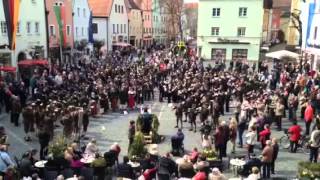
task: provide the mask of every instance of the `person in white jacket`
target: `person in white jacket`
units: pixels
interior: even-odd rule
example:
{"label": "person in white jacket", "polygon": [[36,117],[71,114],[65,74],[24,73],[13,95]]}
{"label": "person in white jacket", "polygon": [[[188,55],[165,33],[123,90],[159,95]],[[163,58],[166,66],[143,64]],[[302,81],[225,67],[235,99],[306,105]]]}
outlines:
{"label": "person in white jacket", "polygon": [[248,152],[248,156],[254,152],[254,145],[255,145],[257,141],[257,137],[256,128],[255,126],[251,126],[248,133],[246,135],[246,142],[248,149],[247,147]]}

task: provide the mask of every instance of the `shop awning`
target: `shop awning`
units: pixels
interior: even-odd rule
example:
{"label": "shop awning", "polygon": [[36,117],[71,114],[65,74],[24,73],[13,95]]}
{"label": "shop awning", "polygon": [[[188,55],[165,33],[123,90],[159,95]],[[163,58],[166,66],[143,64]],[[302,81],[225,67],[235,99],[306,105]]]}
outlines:
{"label": "shop awning", "polygon": [[30,60],[32,59],[28,60],[23,60],[18,62],[18,65],[21,66],[38,66],[36,65],[43,66],[47,66],[49,64],[47,60],[41,59]]}
{"label": "shop awning", "polygon": [[297,59],[299,58],[299,54],[289,51],[285,50],[281,50],[279,51],[271,52],[266,54],[265,56],[270,58],[281,59],[285,57],[288,57]]}
{"label": "shop awning", "polygon": [[8,66],[0,66],[0,71],[7,72],[16,72],[16,67]]}
{"label": "shop awning", "polygon": [[116,42],[118,43],[114,43],[111,45],[116,46],[123,47],[127,47],[131,46],[131,44],[123,42]]}

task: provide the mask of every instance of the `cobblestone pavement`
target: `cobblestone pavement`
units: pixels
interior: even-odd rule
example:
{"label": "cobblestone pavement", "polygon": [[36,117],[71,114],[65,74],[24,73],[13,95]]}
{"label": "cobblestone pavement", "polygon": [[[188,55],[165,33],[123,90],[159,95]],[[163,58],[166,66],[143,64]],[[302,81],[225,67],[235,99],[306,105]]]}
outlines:
{"label": "cobblestone pavement", "polygon": [[[109,113],[97,118],[91,118],[87,135],[88,139],[95,138],[99,146],[100,151],[103,152],[107,151],[114,142],[118,142],[122,149],[120,156],[123,156],[127,154],[128,144],[128,137],[127,133],[129,121],[132,120],[136,120],[139,111],[135,111],[125,115],[118,113]],[[178,130],[174,128],[175,124],[175,117],[174,112],[171,107],[169,107],[167,103],[160,103],[156,101],[154,102],[147,102],[148,105],[152,107],[152,113],[157,114],[160,120],[160,124],[159,133],[165,137],[165,141],[158,145],[160,154],[170,151],[171,147],[170,138]],[[10,145],[9,150],[12,156],[16,156],[21,157],[21,154],[27,150],[33,148],[40,148],[37,139],[33,134],[33,142],[26,142],[23,140],[24,134],[22,126],[15,128],[9,121],[9,115],[2,113],[0,116],[0,126],[4,126],[9,137]],[[287,152],[287,150],[280,149],[280,153],[276,162],[276,174],[272,177],[281,177],[285,179],[292,179],[296,176],[297,164],[300,161],[309,159],[307,155],[302,153],[293,154]],[[194,147],[201,149],[201,140],[199,132],[195,133],[188,130],[190,125],[185,123],[184,126],[183,131],[185,135],[185,140],[184,142],[186,151],[190,151]],[[271,136],[279,138],[283,135],[283,132],[276,132],[274,127]],[[283,127],[287,129],[290,124],[286,119],[283,122]],[[236,148],[236,154],[243,154],[245,150]],[[225,173],[229,178],[234,176],[229,169]],[[229,113],[222,118],[227,120],[233,114]],[[255,148],[255,153],[259,155],[261,151]],[[61,128],[57,128],[56,134],[61,133]],[[231,143],[228,146],[228,153],[230,153],[230,149]],[[301,126],[304,128],[304,123],[300,121]],[[87,142],[89,140],[84,140],[83,143]]]}

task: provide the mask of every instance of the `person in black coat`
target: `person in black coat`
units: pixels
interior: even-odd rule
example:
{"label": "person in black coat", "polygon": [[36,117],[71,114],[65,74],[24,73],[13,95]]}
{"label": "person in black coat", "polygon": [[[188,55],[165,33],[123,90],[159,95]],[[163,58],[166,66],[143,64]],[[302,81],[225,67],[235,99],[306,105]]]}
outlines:
{"label": "person in black coat", "polygon": [[23,154],[22,159],[19,164],[19,168],[21,175],[21,177],[31,177],[33,173],[37,172],[36,171],[36,170],[33,166],[33,164],[31,160],[32,156],[32,153],[30,152],[25,152],[27,153]]}
{"label": "person in black coat", "polygon": [[50,135],[49,132],[42,130],[41,129],[38,135],[40,146],[40,159],[43,160],[44,160],[47,155],[48,151],[47,152],[47,148],[49,144],[50,139]]}
{"label": "person in black coat", "polygon": [[271,166],[271,173],[274,174],[275,174],[275,162],[277,158],[279,150],[279,146],[277,142],[277,140],[278,139],[274,138],[272,139],[273,155]]}
{"label": "person in black coat", "polygon": [[177,170],[176,163],[171,159],[170,154],[171,153],[166,153],[166,155],[160,158],[159,162],[158,175],[158,180],[169,180],[171,176],[175,173],[177,174]]}
{"label": "person in black coat", "polygon": [[135,177],[133,168],[128,164],[129,160],[130,159],[126,156],[124,156],[123,159],[123,163],[119,164],[117,167],[117,177],[132,179],[136,178]]}

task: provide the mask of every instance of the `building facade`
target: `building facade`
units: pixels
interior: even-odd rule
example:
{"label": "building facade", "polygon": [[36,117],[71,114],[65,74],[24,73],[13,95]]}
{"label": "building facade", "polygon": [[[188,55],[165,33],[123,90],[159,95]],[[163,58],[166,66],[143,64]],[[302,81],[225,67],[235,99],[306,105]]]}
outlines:
{"label": "building facade", "polygon": [[[90,8],[92,12],[92,30],[94,41],[96,42],[100,41],[101,42],[107,47],[109,47],[108,35],[109,31],[109,26],[108,28],[109,23],[109,19],[110,13],[112,6],[112,1],[108,0],[88,0]],[[110,50],[112,49],[107,49]]]}
{"label": "building facade", "polygon": [[160,44],[161,42],[161,24],[162,24],[161,19],[161,9],[160,5],[159,0],[152,0],[152,31],[153,43],[156,44]]}
{"label": "building facade", "polygon": [[186,3],[185,5],[184,3],[185,19],[185,25],[183,29],[184,29],[184,34],[187,40],[190,39],[195,39],[197,35],[197,27],[198,9],[198,3]]}
{"label": "building facade", "polygon": [[[68,62],[71,58],[71,51],[74,45],[73,28],[73,5],[71,0],[46,0],[46,5],[48,26],[49,48],[49,56],[54,63],[59,58],[61,63]],[[56,7],[59,7],[61,16],[61,19],[59,20],[56,15],[55,10]],[[63,31],[59,32],[59,25],[60,21],[62,25],[62,30]],[[61,61],[61,54],[63,59]],[[63,42],[61,41],[63,37]],[[60,51],[61,48],[62,53]]]}
{"label": "building facade", "polygon": [[73,26],[74,38],[75,44],[77,44],[81,41],[88,41],[88,31],[89,27],[90,11],[88,0],[73,0]]}
{"label": "building facade", "polygon": [[302,51],[303,59],[310,64],[312,69],[319,71],[320,69],[320,2],[318,1],[307,1],[303,3],[301,3],[301,16],[300,16],[303,23],[302,26]]}
{"label": "building facade", "polygon": [[152,0],[142,0],[141,7],[142,11],[143,11],[142,15],[143,21],[143,46],[146,48],[151,46],[153,42],[152,27],[153,27],[152,24]]}
{"label": "building facade", "polygon": [[[27,59],[40,58],[47,58],[47,45],[46,24],[45,5],[43,0],[36,0],[30,1],[21,1],[20,8],[19,18],[18,22],[16,40],[16,48],[14,52],[13,52],[6,48],[4,49],[0,49],[0,66],[3,65],[16,66],[19,60]],[[7,31],[6,26],[5,18],[3,9],[3,5],[4,4],[0,3],[0,45],[8,45]]]}
{"label": "building facade", "polygon": [[238,61],[251,62],[259,60],[261,39],[262,39],[263,11],[263,0],[240,0],[236,1],[230,0],[216,0],[212,1],[208,0],[199,0],[199,5],[198,22],[198,35],[197,39],[198,53],[199,57],[209,60],[213,60],[222,62],[231,61]]}
{"label": "building facade", "polygon": [[[287,31],[288,36],[287,45],[292,46],[298,46],[299,44],[300,35],[299,32],[294,26],[295,25],[293,21],[296,21],[294,17],[291,15]],[[301,9],[301,1],[303,0],[292,0],[291,3],[291,11],[290,9],[291,14],[295,14],[298,16],[300,16],[301,12],[300,7]]]}
{"label": "building facade", "polygon": [[128,13],[129,23],[129,43],[134,46],[139,47],[143,46],[142,45],[142,30],[143,32],[142,12],[141,10],[133,0],[126,0],[126,4]]}
{"label": "building facade", "polygon": [[127,10],[124,0],[113,0],[113,3],[111,8],[108,28],[108,32],[110,32],[108,35],[108,49],[115,49],[118,43],[129,43],[128,34],[129,30],[129,26],[128,24],[129,22]]}

